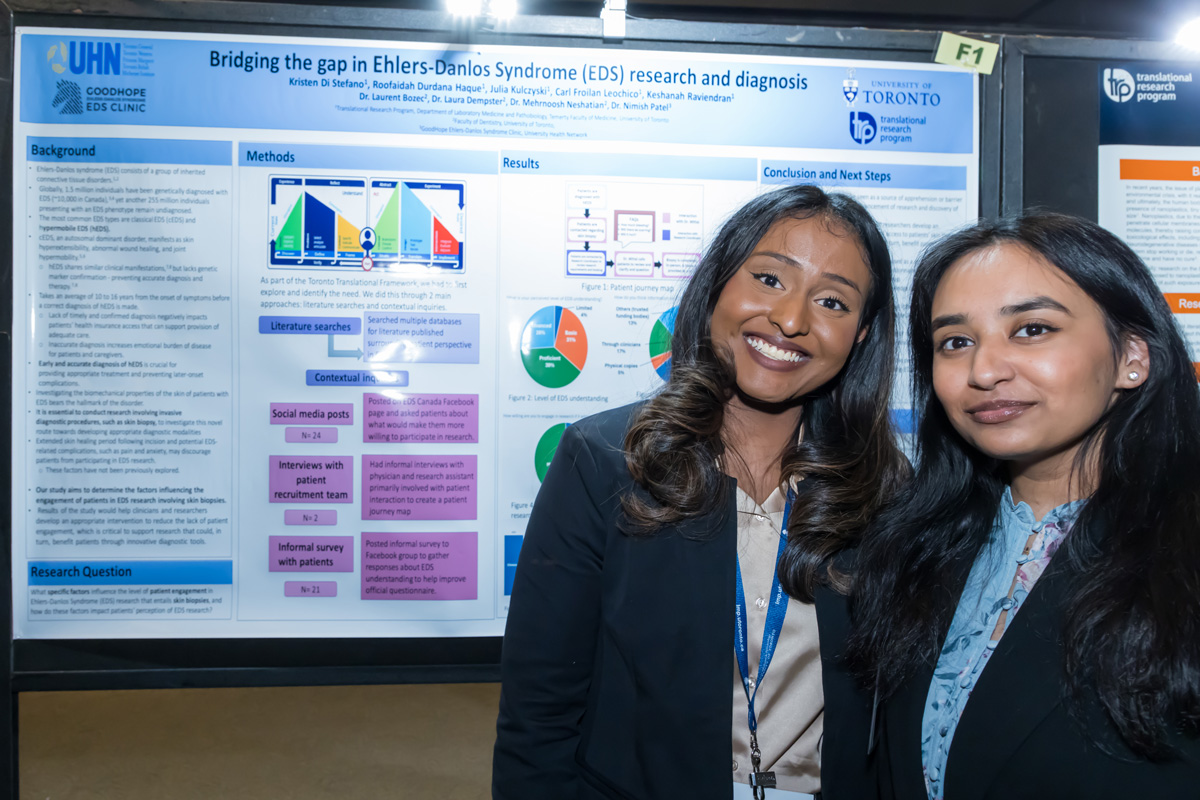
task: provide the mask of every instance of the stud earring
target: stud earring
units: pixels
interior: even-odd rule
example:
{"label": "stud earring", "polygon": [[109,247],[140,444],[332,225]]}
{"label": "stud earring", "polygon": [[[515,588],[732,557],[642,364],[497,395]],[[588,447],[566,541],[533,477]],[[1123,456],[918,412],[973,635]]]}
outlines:
{"label": "stud earring", "polygon": [[1139,380],[1139,373],[1135,371],[1131,371],[1128,375],[1129,380],[1134,381]]}

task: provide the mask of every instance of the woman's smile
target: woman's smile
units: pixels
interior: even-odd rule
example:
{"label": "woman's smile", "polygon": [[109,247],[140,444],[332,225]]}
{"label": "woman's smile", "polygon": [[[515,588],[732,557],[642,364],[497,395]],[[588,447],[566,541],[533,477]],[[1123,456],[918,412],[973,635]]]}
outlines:
{"label": "woman's smile", "polygon": [[811,356],[808,352],[779,337],[768,337],[752,334],[747,334],[743,337],[755,356],[760,356],[759,360],[766,368],[785,370],[798,367]]}
{"label": "woman's smile", "polygon": [[998,399],[980,403],[965,410],[975,422],[989,425],[1005,423],[1017,418],[1035,405],[1033,401],[1009,400],[1002,400]]}

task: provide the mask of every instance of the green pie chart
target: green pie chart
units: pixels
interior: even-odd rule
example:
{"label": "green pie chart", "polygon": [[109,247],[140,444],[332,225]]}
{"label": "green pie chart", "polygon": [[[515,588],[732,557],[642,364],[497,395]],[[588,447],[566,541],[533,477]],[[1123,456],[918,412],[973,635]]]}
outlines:
{"label": "green pie chart", "polygon": [[661,379],[665,381],[669,378],[671,366],[671,343],[678,307],[678,305],[661,314],[652,329],[649,341],[649,350],[651,358],[651,364]]}
{"label": "green pie chart", "polygon": [[540,437],[535,449],[535,468],[539,481],[544,481],[548,469],[564,433],[568,427],[568,423],[560,423],[549,428]]}
{"label": "green pie chart", "polygon": [[547,388],[561,388],[571,383],[581,373],[587,358],[587,336],[580,320],[571,310],[558,306],[547,306],[534,313],[527,322],[522,333],[520,353],[525,370],[534,381]]}

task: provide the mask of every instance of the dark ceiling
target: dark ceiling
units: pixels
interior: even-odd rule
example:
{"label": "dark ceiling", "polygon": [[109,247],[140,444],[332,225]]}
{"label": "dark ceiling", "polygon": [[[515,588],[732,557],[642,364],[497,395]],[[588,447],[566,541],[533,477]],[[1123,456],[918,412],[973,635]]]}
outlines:
{"label": "dark ceiling", "polygon": [[[628,16],[634,18],[888,28],[1089,36],[1159,40],[1172,39],[1181,23],[1200,15],[1200,0],[743,0],[737,3],[726,0],[628,0]],[[517,0],[521,14],[576,16],[598,16],[602,0]],[[445,10],[444,0],[350,0],[340,3],[329,0],[298,0],[310,4]]]}

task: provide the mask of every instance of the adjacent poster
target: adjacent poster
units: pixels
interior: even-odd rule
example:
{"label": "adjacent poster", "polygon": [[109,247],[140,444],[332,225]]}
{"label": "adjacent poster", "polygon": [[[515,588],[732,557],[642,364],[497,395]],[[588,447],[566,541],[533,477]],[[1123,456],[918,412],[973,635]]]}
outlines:
{"label": "adjacent poster", "polygon": [[1194,357],[1200,350],[1200,82],[1194,81],[1197,71],[1195,63],[1113,63],[1099,67],[1100,135],[1098,182],[1098,222],[1125,240],[1147,264],[1175,314]]}
{"label": "adjacent poster", "polygon": [[902,304],[917,251],[938,234],[973,219],[978,205],[978,88],[974,74],[944,66],[728,55],[24,28],[17,32],[14,168],[13,585],[16,636],[37,638],[482,636],[502,633],[515,562],[532,502],[565,429],[582,417],[653,393],[670,372],[674,307],[711,234],[744,200],[780,185],[805,181],[856,194],[879,218],[891,243]]}

